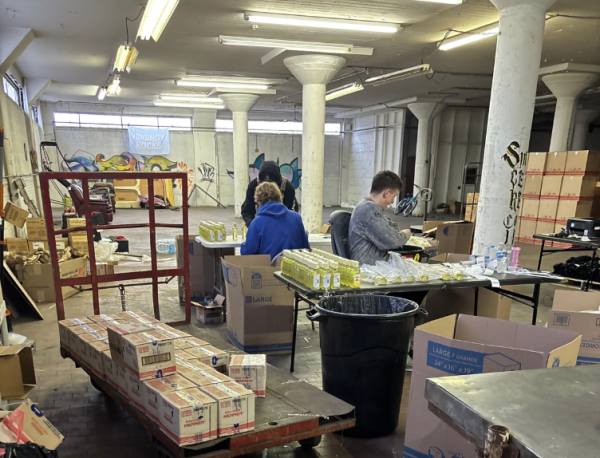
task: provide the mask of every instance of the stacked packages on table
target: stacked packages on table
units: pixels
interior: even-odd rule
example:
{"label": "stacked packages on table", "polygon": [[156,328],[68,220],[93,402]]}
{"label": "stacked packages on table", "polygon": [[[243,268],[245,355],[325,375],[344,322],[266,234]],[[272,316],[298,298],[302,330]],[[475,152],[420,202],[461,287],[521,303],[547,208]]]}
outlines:
{"label": "stacked packages on table", "polygon": [[121,313],[96,315],[85,318],[68,319],[59,322],[60,344],[91,372],[114,387],[133,405],[160,426],[161,430],[179,445],[188,445],[253,430],[255,425],[255,396],[264,397],[266,393],[266,355],[232,355],[186,333],[171,327],[140,311],[129,311]]}

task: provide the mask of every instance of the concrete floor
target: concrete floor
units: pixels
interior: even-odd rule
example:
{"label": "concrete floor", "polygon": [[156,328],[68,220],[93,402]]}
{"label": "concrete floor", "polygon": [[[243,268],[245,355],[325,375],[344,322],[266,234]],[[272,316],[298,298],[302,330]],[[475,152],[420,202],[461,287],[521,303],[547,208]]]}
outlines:
{"label": "concrete floor", "polygon": [[[67,438],[59,450],[60,458],[144,458],[158,455],[146,431],[119,406],[93,388],[83,370],[75,368],[73,363],[60,357],[55,304],[41,304],[39,307],[45,321],[32,321],[24,318],[15,323],[14,330],[35,340],[37,345],[35,359],[38,388],[33,392],[32,399],[38,403],[50,420]],[[399,426],[395,433],[385,438],[365,440],[347,438],[342,435],[327,435],[317,448],[309,452],[302,449],[295,443],[269,450],[255,456],[287,458],[296,457],[333,457],[348,458],[395,457],[402,454],[410,381],[410,373],[405,380]],[[321,388],[321,374],[318,329],[314,332],[304,314],[300,313],[295,376]],[[177,285],[174,281],[160,288],[162,321],[175,321],[184,316],[178,298]],[[204,219],[224,222],[229,228],[235,221],[232,209],[192,208],[189,213],[191,235],[196,233],[199,221]],[[134,286],[126,290],[126,305],[128,309],[141,309],[152,315],[151,289],[147,286]],[[87,316],[93,314],[90,292],[82,292],[65,301],[67,317]],[[130,239],[130,252],[138,254],[149,253],[148,231],[144,229],[116,231]],[[121,299],[116,289],[101,290],[101,311],[105,313],[121,311]],[[545,325],[555,286],[543,285],[537,325]],[[148,216],[144,210],[118,210],[114,223],[146,222]],[[536,267],[539,246],[523,245],[520,264],[530,268]],[[216,342],[220,339],[226,342],[226,325],[205,326],[192,321],[198,326],[198,336],[207,331]],[[511,321],[531,322],[531,309],[513,301]],[[164,210],[157,213],[157,221],[168,222],[182,221],[179,212]],[[567,254],[558,254],[545,258],[542,270],[552,270],[552,265],[568,258]],[[290,356],[269,357],[269,363],[289,371]],[[149,263],[129,262],[118,265],[118,271],[149,268]],[[399,216],[395,218],[403,228],[419,223],[418,219]],[[175,264],[174,256],[163,255],[161,259],[160,267]],[[178,234],[178,230],[162,230],[158,236],[168,238]],[[521,287],[520,292],[531,294],[533,287]],[[325,209],[324,223],[335,209]]]}

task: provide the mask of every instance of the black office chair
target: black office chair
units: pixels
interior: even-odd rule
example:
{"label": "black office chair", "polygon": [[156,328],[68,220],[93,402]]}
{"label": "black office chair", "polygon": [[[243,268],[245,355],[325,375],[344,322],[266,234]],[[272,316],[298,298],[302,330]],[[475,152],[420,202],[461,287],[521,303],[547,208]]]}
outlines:
{"label": "black office chair", "polygon": [[334,254],[347,259],[350,259],[349,237],[349,226],[352,213],[344,210],[339,210],[332,213],[330,218],[331,230],[331,236],[332,250]]}

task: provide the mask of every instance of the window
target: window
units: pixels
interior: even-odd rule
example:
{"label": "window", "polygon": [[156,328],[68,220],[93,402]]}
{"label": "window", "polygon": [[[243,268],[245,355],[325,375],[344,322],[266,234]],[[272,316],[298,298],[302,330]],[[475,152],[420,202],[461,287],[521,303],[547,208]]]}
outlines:
{"label": "window", "polygon": [[24,96],[23,89],[15,79],[8,73],[4,75],[3,80],[4,92],[16,103],[22,108],[25,109],[25,100]]}
{"label": "window", "polygon": [[126,115],[102,114],[71,113],[65,112],[54,112],[54,126],[59,127],[102,128],[113,129],[126,129],[130,126],[136,127],[163,128],[168,128],[169,130],[192,131],[192,119],[189,117],[165,117]]}
{"label": "window", "polygon": [[39,124],[40,124],[39,111],[38,107],[35,105],[31,105],[31,116],[34,121]]}
{"label": "window", "polygon": [[[248,132],[253,133],[291,134],[302,134],[302,122],[271,121],[248,121]],[[217,132],[233,132],[233,120],[223,119],[217,119],[215,123],[215,128]],[[325,135],[340,135],[341,127],[340,123],[325,123]]]}

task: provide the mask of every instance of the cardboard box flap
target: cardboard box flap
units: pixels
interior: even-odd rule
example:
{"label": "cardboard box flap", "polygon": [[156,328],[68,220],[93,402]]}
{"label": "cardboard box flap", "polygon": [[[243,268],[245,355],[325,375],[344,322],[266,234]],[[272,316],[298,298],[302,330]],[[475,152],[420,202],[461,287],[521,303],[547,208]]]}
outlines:
{"label": "cardboard box flap", "polygon": [[20,345],[19,345],[0,346],[0,356],[18,355],[21,350],[26,347],[25,343]]}
{"label": "cardboard box flap", "polygon": [[244,256],[226,256],[222,259],[229,265],[240,267],[251,267],[260,266],[269,267],[271,263],[270,256],[268,255],[246,255]]}
{"label": "cardboard box flap", "polygon": [[600,306],[600,292],[569,291],[567,290],[556,290],[555,293],[552,309],[554,311],[560,311],[583,312],[593,310],[598,311]]}
{"label": "cardboard box flap", "polygon": [[457,315],[451,315],[425,324],[418,327],[417,329],[433,334],[441,336],[450,339],[454,338],[455,324],[456,326]]}
{"label": "cardboard box flap", "polygon": [[582,337],[581,335],[571,342],[556,349],[551,351],[549,354],[546,368],[563,367],[571,367],[576,365],[579,350],[582,341]]}

